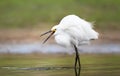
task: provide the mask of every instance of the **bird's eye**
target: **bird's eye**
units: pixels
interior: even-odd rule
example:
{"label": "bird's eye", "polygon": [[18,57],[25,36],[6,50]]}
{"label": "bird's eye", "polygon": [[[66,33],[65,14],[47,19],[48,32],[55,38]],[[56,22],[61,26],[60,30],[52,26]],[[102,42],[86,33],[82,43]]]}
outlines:
{"label": "bird's eye", "polygon": [[57,29],[52,30],[55,32],[56,30]]}

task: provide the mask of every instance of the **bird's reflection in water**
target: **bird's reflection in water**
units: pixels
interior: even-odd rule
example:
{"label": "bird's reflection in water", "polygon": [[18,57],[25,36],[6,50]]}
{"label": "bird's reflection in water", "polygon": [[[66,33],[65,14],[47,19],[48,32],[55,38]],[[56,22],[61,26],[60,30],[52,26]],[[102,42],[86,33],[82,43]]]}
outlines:
{"label": "bird's reflection in water", "polygon": [[74,68],[75,74],[75,76],[80,76],[81,71],[81,67],[77,68]]}

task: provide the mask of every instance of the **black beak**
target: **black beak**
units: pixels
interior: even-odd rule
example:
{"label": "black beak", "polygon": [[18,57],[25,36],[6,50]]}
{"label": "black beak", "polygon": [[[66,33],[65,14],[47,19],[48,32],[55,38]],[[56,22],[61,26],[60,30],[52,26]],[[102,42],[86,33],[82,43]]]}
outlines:
{"label": "black beak", "polygon": [[43,44],[56,32],[54,31],[50,31],[52,30],[48,31],[40,35],[40,37],[49,33],[52,33],[44,40]]}

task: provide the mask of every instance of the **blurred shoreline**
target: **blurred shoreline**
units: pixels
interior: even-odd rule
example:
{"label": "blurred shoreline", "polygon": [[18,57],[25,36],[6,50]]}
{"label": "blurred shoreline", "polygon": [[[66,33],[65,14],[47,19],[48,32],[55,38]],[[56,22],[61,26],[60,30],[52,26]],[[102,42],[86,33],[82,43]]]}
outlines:
{"label": "blurred shoreline", "polygon": [[[62,47],[57,44],[56,43],[54,39],[54,36],[51,38],[50,39],[47,43],[43,45],[44,44],[41,44],[43,41],[47,36],[47,35],[43,37],[40,38],[40,34],[48,30],[46,29],[47,30],[43,29],[42,30],[40,29],[16,29],[10,30],[11,29],[7,30],[1,30],[0,33],[0,53],[20,53],[24,54],[33,53],[40,53],[44,54],[42,53],[48,54],[46,53],[51,54],[51,53],[55,54],[60,53],[73,54],[74,52],[71,48],[67,48],[67,49],[63,47]],[[100,35],[98,40],[91,41],[91,44],[89,45],[80,46],[80,53],[120,53],[120,46],[119,48],[120,44],[120,37],[119,32],[112,31],[108,32],[109,31],[105,32],[100,32],[99,31]]]}
{"label": "blurred shoreline", "polygon": [[[48,30],[49,29],[44,30],[46,29],[3,29],[5,30],[0,30],[0,43],[4,43],[2,44],[7,43],[27,43],[36,42],[40,42],[41,43],[47,36],[47,35],[43,37],[40,38],[40,34]],[[97,40],[91,41],[95,44],[99,44],[110,43],[120,43],[120,37],[119,33],[120,33],[119,31],[107,31],[105,32],[99,32],[100,36],[99,34],[99,39]],[[54,38],[54,36],[51,38],[50,39],[47,43],[55,43]]]}

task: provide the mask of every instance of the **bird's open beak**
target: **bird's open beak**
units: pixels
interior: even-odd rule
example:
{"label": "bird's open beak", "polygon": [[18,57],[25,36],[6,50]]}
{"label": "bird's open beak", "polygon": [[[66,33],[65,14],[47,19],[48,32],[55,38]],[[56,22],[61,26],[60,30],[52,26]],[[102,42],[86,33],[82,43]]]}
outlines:
{"label": "bird's open beak", "polygon": [[50,30],[40,35],[40,37],[49,33],[52,33],[44,40],[43,44],[56,32],[54,31]]}

